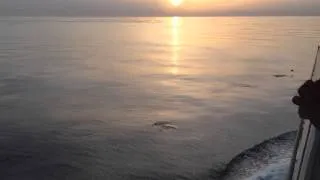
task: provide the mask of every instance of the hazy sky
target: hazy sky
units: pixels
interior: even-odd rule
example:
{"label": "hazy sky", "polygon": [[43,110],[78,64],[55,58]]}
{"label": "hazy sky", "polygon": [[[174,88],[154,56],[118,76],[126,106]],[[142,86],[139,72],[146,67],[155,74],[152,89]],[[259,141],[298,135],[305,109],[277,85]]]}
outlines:
{"label": "hazy sky", "polygon": [[184,0],[183,4],[178,7],[174,7],[170,4],[170,0],[0,0],[0,15],[11,15],[40,16],[42,15],[47,16],[53,15],[54,16],[150,16],[183,15],[237,15],[320,15],[320,0]]}

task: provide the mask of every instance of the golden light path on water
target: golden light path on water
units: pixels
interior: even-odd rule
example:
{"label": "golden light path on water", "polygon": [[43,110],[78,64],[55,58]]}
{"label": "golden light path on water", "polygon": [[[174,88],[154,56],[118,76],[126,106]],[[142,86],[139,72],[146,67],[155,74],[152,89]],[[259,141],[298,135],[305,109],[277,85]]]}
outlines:
{"label": "golden light path on water", "polygon": [[180,31],[181,21],[180,17],[173,17],[171,18],[172,26],[172,37],[171,41],[172,53],[172,65],[171,72],[173,75],[177,75],[179,72],[179,64],[180,46]]}

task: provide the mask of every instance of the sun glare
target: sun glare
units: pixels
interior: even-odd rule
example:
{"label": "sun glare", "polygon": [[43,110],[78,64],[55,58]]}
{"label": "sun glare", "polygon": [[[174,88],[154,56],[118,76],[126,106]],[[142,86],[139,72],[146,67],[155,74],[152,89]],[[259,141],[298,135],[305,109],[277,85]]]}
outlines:
{"label": "sun glare", "polygon": [[170,0],[172,5],[176,7],[180,6],[183,2],[183,0]]}

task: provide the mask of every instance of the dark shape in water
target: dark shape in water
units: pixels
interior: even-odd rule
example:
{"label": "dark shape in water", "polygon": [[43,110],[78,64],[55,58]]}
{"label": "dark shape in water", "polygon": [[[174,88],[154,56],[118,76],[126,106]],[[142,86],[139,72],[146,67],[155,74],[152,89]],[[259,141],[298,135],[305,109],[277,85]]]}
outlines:
{"label": "dark shape in water", "polygon": [[157,121],[159,122],[155,122],[152,126],[155,126],[165,130],[176,129],[177,129],[179,128],[171,123],[173,122],[165,121]]}
{"label": "dark shape in water", "polygon": [[256,87],[256,86],[248,84],[240,83],[239,84],[235,84],[235,86],[247,88],[252,88]]}
{"label": "dark shape in water", "polygon": [[169,121],[158,121],[154,123],[153,126],[160,126],[165,125],[173,123]]}
{"label": "dark shape in water", "polygon": [[277,75],[272,75],[277,78],[287,77],[287,75],[283,74],[275,74]]}

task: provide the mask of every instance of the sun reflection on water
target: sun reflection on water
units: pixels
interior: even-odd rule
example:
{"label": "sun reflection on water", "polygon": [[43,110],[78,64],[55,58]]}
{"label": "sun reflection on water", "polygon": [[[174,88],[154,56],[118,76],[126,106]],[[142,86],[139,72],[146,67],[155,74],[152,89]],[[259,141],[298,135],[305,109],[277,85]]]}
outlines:
{"label": "sun reflection on water", "polygon": [[172,66],[170,71],[173,75],[177,75],[179,72],[179,68],[180,50],[180,34],[181,18],[179,17],[172,17],[171,20],[172,24],[171,28],[172,34],[171,32],[172,36],[171,44],[172,50],[172,55],[171,60]]}

